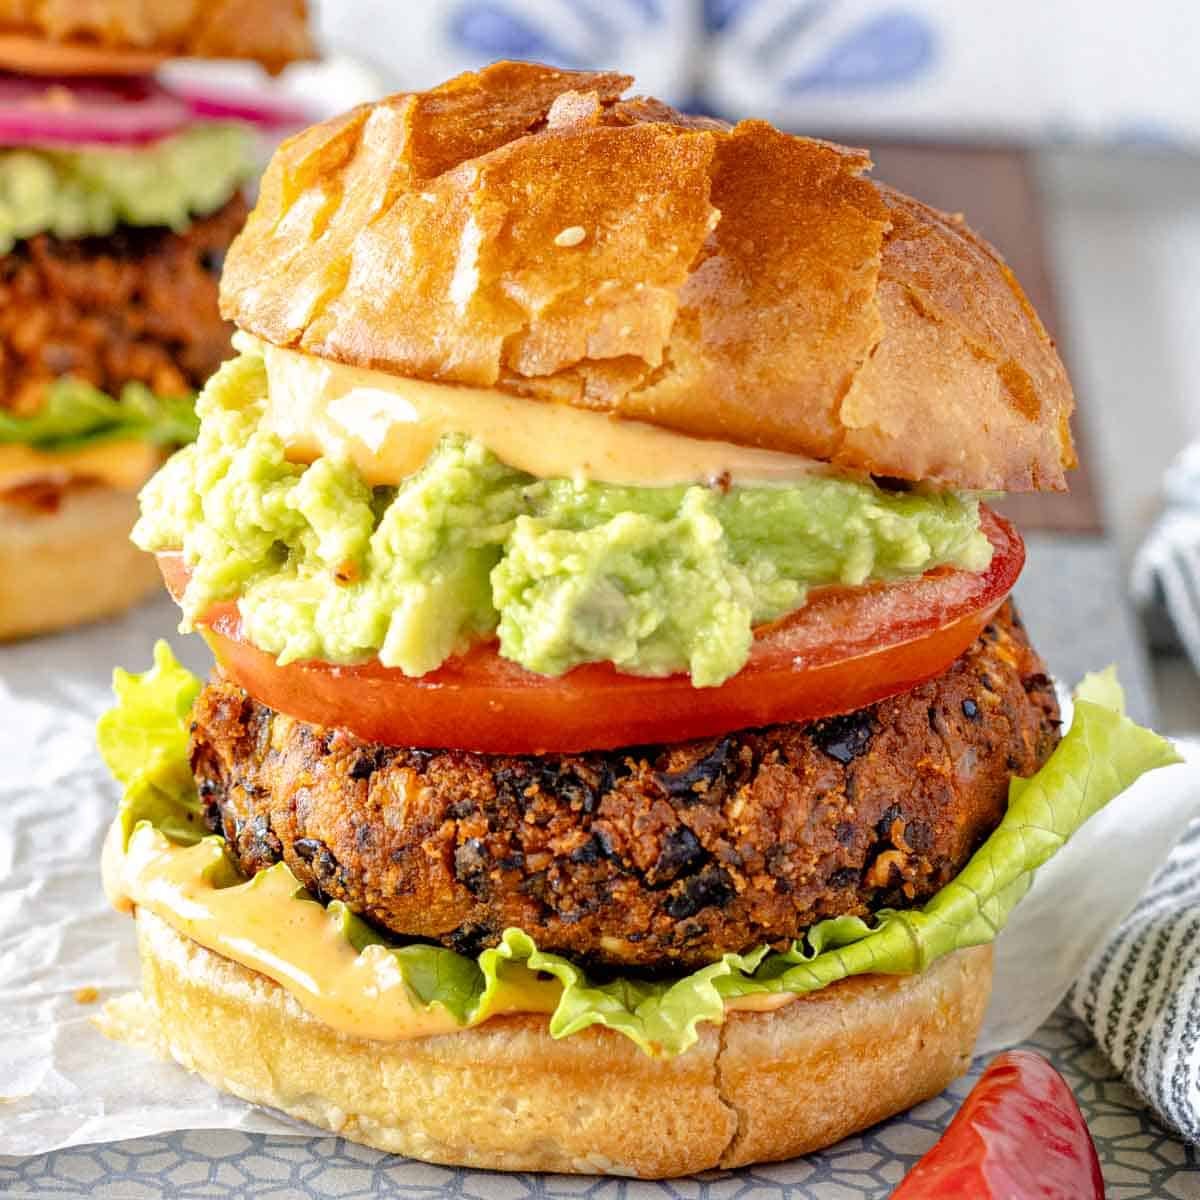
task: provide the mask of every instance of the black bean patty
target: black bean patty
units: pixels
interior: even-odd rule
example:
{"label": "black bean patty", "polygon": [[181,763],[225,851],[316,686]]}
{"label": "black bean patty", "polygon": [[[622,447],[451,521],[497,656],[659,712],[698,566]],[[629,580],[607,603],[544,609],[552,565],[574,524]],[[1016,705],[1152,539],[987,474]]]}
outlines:
{"label": "black bean patty", "polygon": [[278,714],[219,678],[205,687],[194,709],[192,760],[210,828],[225,835],[243,869],[251,874],[283,858],[305,885],[324,898],[339,899],[384,930],[474,953],[515,924],[543,946],[589,964],[677,970],[762,944],[784,945],[822,918],[919,903],[951,880],[1004,812],[1009,775],[1029,775],[1042,764],[1058,740],[1058,710],[1050,681],[1010,606],[943,676],[866,710],[806,725],[786,724],[695,742],[585,754],[517,757],[383,747]]}
{"label": "black bean patty", "polygon": [[218,307],[218,279],[226,250],[247,219],[246,201],[239,193],[212,215],[195,220],[183,233],[161,228],[123,228],[105,237],[59,239],[43,233],[26,240],[0,259],[0,407],[26,416],[39,410],[48,386],[62,375],[80,379],[116,397],[127,382],[141,381],[162,396],[179,396],[200,388],[230,353],[231,326],[221,318]]}

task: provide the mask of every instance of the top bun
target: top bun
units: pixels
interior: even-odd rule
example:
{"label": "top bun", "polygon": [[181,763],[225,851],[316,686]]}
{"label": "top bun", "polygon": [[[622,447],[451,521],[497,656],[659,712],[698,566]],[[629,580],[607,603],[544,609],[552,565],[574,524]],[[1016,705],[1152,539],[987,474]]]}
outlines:
{"label": "top bun", "polygon": [[405,376],[479,386],[634,418],[691,435],[807,455],[855,471],[964,489],[1019,491],[1065,488],[1064,469],[1075,465],[1070,433],[1071,388],[1052,342],[999,254],[961,222],[866,178],[867,153],[784,133],[759,120],[735,125],[682,115],[654,98],[620,99],[632,81],[626,75],[559,71],[529,63],[500,63],[423,93],[395,95],[309,129],[282,145],[264,177],[258,205],[227,257],[222,286],[223,314],[267,342]]}
{"label": "top bun", "polygon": [[153,60],[174,56],[256,60],[273,72],[293,61],[313,57],[313,48],[307,25],[307,0],[141,0],[0,0],[0,66],[39,74],[47,71],[90,74],[107,68],[120,72],[122,56],[128,57],[131,70],[141,70],[138,64],[153,65]]}

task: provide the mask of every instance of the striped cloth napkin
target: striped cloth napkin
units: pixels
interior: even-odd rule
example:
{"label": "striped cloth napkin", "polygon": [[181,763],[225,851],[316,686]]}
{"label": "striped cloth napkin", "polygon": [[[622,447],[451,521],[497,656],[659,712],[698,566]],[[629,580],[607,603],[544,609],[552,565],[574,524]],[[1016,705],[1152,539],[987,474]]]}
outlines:
{"label": "striped cloth napkin", "polygon": [[1164,511],[1139,551],[1134,563],[1132,578],[1134,595],[1141,609],[1151,615],[1162,608],[1196,669],[1200,673],[1200,441],[1187,447],[1168,471],[1164,479]]}
{"label": "striped cloth napkin", "polygon": [[[1165,1124],[1191,1143],[1200,1145],[1200,821],[1194,820],[1141,900],[1108,941],[1090,958],[1069,997],[1072,1010],[1087,1024],[1098,1043],[1131,1086]],[[1200,742],[1178,746],[1195,768],[1200,769]]]}

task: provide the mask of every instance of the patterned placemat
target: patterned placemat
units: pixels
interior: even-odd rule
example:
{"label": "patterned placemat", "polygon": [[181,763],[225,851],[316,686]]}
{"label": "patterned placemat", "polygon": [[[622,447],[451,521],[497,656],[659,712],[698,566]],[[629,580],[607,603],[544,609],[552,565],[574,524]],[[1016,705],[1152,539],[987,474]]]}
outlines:
{"label": "patterned placemat", "polygon": [[[195,1132],[70,1149],[27,1160],[0,1159],[0,1194],[16,1198],[88,1196],[110,1200],[276,1198],[437,1200],[448,1197],[488,1200],[723,1200],[884,1200],[916,1159],[933,1143],[984,1063],[942,1096],[819,1155],[805,1160],[664,1183],[556,1176],[504,1175],[427,1166],[375,1152],[332,1137],[306,1139],[225,1132]],[[1103,1161],[1109,1200],[1200,1200],[1200,1156],[1156,1125],[1095,1046],[1084,1027],[1062,1007],[1027,1045],[1050,1057],[1069,1080],[1087,1116]]]}

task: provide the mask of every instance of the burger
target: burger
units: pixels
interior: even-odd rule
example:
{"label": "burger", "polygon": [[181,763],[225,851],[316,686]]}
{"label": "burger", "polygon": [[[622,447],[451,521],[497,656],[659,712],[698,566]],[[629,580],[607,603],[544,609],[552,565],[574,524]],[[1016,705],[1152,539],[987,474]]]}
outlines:
{"label": "burger", "polygon": [[1168,745],[1124,716],[1112,674],[1087,678],[1064,736],[1054,688],[1008,597],[1024,559],[1019,534],[985,502],[998,492],[1064,488],[1072,394],[1054,347],[1003,261],[963,224],[869,179],[867,154],[745,121],[733,127],[626,94],[629,78],[504,62],[418,94],[392,95],[286,141],[225,264],[221,300],[239,352],[203,389],[198,441],[173,457],[144,489],[134,541],[157,554],[167,585],[216,656],[203,687],[160,645],[150,672],[116,675],[117,705],[100,723],[100,747],[125,791],[103,855],[109,896],[136,917],[143,990],[108,1007],[109,1032],[146,1039],[219,1087],[366,1144],[436,1162],[502,1169],[668,1176],[807,1153],[935,1094],[967,1067],[989,995],[992,941],[1041,865],[1083,821],[1142,772],[1173,759]]}
{"label": "burger", "polygon": [[193,395],[230,352],[230,328],[220,317],[216,293],[220,264],[247,211],[242,189],[259,166],[255,127],[291,119],[278,107],[242,104],[232,96],[167,88],[154,74],[169,56],[254,58],[273,70],[309,51],[303,0],[231,0],[150,5],[117,0],[60,0],[52,5],[0,0],[0,640],[37,633],[116,613],[155,589],[158,577],[152,560],[128,543],[139,489],[167,451],[193,438]]}

